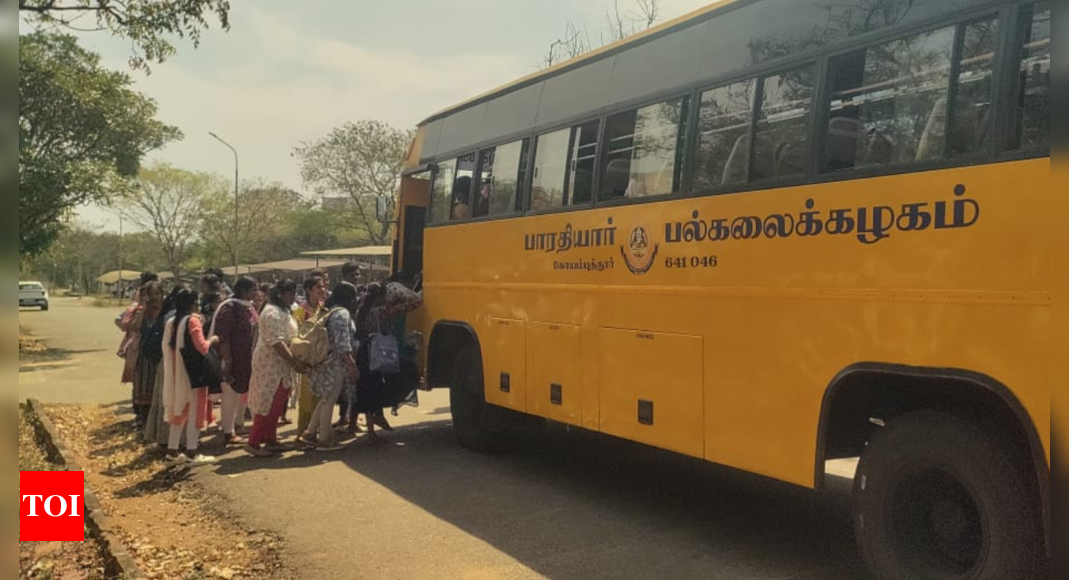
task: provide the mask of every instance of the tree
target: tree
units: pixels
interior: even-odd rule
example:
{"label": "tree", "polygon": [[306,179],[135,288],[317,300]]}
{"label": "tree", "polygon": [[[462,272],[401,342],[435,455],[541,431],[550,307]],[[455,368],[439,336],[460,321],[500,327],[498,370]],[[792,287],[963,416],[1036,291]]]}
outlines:
{"label": "tree", "polygon": [[202,207],[218,181],[210,175],[190,172],[164,164],[156,164],[141,171],[136,192],[122,202],[123,215],[140,228],[152,234],[153,240],[165,255],[169,269],[176,277],[180,275],[183,263],[188,259],[190,246],[199,236],[204,213]]}
{"label": "tree", "polygon": [[[636,6],[632,11],[622,12],[619,0],[613,0],[613,6],[611,10],[606,11],[606,27],[601,34],[601,46],[622,40],[652,27],[660,19],[661,7],[661,0],[636,0]],[[595,48],[586,32],[581,33],[578,27],[570,21],[566,26],[564,35],[554,40],[550,45],[549,50],[542,63],[543,68],[549,68],[566,60],[575,58]]]}
{"label": "tree", "polygon": [[391,223],[378,221],[377,204],[391,200],[396,196],[404,158],[412,138],[412,132],[398,129],[380,121],[362,121],[341,126],[319,141],[301,143],[293,152],[299,162],[304,183],[321,196],[346,196],[352,200],[350,207],[354,226],[366,234],[372,244],[383,245],[389,242]]}
{"label": "tree", "polygon": [[299,194],[279,184],[257,179],[241,184],[237,201],[238,215],[235,225],[235,200],[232,192],[223,187],[217,188],[205,201],[203,208],[204,256],[208,266],[218,266],[223,262],[232,264],[236,256],[240,256],[243,262],[247,264],[293,258],[277,245],[276,240],[285,233],[288,217],[291,213],[309,210],[314,204]]}
{"label": "tree", "polygon": [[47,248],[62,228],[61,220],[75,207],[91,201],[105,201],[128,190],[129,178],[137,176],[143,155],[181,136],[179,131],[155,119],[157,108],[155,102],[130,89],[131,79],[126,75],[101,68],[98,56],[79,47],[73,36],[38,32],[19,38],[20,75],[19,82],[19,195],[20,255],[37,253]]}
{"label": "tree", "polygon": [[19,14],[31,22],[59,26],[74,30],[86,31],[86,17],[97,26],[94,30],[107,30],[130,41],[134,51],[130,59],[132,67],[147,70],[150,62],[161,63],[176,52],[168,37],[189,38],[197,47],[202,31],[210,27],[209,19],[213,13],[224,30],[229,30],[230,0],[19,0]]}

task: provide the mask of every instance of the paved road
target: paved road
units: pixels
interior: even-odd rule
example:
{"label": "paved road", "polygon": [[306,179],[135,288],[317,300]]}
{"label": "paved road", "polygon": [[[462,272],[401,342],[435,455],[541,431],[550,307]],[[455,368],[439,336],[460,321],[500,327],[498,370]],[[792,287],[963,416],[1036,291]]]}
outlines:
{"label": "paved road", "polygon": [[[372,580],[464,579],[481,580],[550,578],[555,580],[642,579],[746,579],[847,580],[863,578],[849,527],[849,481],[835,478],[832,491],[817,494],[599,435],[553,427],[524,438],[513,452],[485,458],[457,448],[450,429],[447,396],[439,392],[424,395],[421,408],[403,410],[390,446],[372,449],[358,443],[332,456],[294,454],[260,463],[231,452],[216,466],[199,470],[195,477],[231,501],[253,527],[281,532],[303,577]],[[112,353],[117,332],[107,325],[112,314],[59,302],[50,315],[23,314],[20,321],[45,328],[55,344],[84,349],[99,341],[105,350],[77,355],[71,360],[101,372],[47,370],[37,373],[49,387],[32,387],[61,399],[68,388],[73,396],[114,392],[119,363]],[[84,381],[51,384],[51,376],[82,376]],[[46,326],[51,318],[91,324]]]}
{"label": "paved road", "polygon": [[47,360],[30,365],[20,364],[18,397],[20,401],[31,397],[50,403],[92,403],[107,404],[129,400],[130,389],[120,385],[122,362],[115,356],[123,335],[114,325],[114,318],[122,312],[122,308],[97,308],[90,305],[91,301],[65,298],[53,298],[48,312],[20,308],[18,319],[20,327],[26,328],[36,337],[46,341],[55,353]]}

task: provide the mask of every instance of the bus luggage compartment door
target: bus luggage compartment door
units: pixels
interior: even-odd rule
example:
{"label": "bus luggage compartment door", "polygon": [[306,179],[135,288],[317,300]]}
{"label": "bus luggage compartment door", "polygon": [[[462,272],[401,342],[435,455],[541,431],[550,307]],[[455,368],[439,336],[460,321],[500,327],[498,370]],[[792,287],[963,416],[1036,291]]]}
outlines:
{"label": "bus luggage compartment door", "polygon": [[704,457],[703,341],[701,337],[641,331],[602,328],[599,332],[601,427],[602,432],[696,457]]}
{"label": "bus luggage compartment door", "polygon": [[525,322],[517,320],[490,318],[489,328],[485,335],[483,347],[486,401],[491,404],[521,412],[527,412],[526,401],[526,341]]}
{"label": "bus luggage compartment door", "polygon": [[528,413],[562,423],[581,426],[582,401],[580,363],[580,328],[576,325],[532,322],[528,327],[528,335],[530,380],[527,399]]}

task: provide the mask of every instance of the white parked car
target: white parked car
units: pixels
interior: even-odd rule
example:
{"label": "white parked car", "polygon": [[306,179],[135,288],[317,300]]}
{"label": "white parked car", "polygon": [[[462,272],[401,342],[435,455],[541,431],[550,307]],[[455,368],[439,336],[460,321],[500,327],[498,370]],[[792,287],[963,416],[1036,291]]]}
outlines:
{"label": "white parked car", "polygon": [[38,307],[43,311],[49,311],[49,295],[47,290],[43,284],[39,282],[19,282],[19,307]]}

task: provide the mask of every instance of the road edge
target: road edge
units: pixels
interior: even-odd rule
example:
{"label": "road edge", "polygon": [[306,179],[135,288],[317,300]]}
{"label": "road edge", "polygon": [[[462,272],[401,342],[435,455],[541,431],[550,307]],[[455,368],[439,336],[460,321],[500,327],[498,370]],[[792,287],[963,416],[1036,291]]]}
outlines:
{"label": "road edge", "polygon": [[[94,493],[86,482],[84,493],[85,497],[86,525],[89,532],[101,545],[107,570],[110,575],[127,580],[143,580],[147,578],[113,532],[114,527],[103,511],[102,506]],[[85,471],[72,457],[41,402],[35,399],[28,399],[26,408],[38,437],[50,458],[60,465],[67,471]]]}

